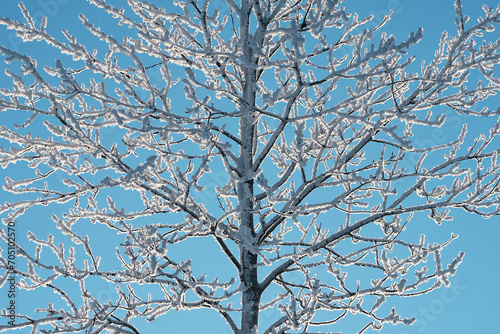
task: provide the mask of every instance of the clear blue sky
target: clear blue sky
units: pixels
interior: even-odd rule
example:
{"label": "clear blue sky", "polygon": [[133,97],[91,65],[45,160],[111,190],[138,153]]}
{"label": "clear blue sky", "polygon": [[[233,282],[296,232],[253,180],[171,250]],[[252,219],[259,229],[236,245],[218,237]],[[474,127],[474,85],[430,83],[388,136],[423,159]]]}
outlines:
{"label": "clear blue sky", "polygon": [[[458,213],[453,221],[438,227],[430,221],[423,220],[409,229],[419,235],[423,232],[437,242],[444,242],[452,232],[461,235],[443,253],[448,261],[460,251],[465,251],[466,255],[457,275],[452,280],[452,286],[449,290],[439,289],[428,295],[398,301],[396,305],[400,314],[406,316],[415,316],[420,320],[412,327],[386,325],[381,332],[385,334],[500,333],[497,322],[500,296],[498,285],[500,274],[500,260],[497,253],[500,231],[500,217],[485,220],[471,215]],[[409,32],[423,26],[425,39],[413,50],[421,57],[432,58],[442,31],[447,29],[451,34],[455,33],[453,0],[345,0],[343,5],[363,16],[374,14],[376,20],[382,18],[390,9],[394,9],[394,14],[384,30],[395,35],[400,40],[408,36]],[[48,17],[49,31],[54,32],[64,28],[77,35],[83,31],[77,16],[81,11],[105,29],[109,29],[111,20],[107,19],[107,14],[96,9],[82,0],[25,0],[24,4],[35,18]],[[230,333],[217,314],[177,312],[168,314],[154,323],[139,326],[144,333],[199,333],[216,334]],[[0,44],[40,58],[40,63],[53,64],[54,54],[45,46],[38,43],[23,44],[13,33],[0,26]],[[49,213],[37,208],[18,220],[18,239],[29,229],[43,234],[47,232],[46,225],[51,222]],[[496,6],[499,1],[489,0],[463,0],[464,12],[474,20],[482,14],[481,5]],[[0,15],[22,20],[15,0],[3,0]],[[97,294],[103,298],[113,293],[114,288],[106,283],[96,282],[94,287],[98,290]],[[28,297],[21,294],[17,304],[23,309],[30,309],[32,294]],[[462,118],[459,122],[468,122],[474,130],[481,129],[483,125],[473,118]],[[10,168],[0,171],[0,180],[8,174],[15,179],[16,169]],[[4,287],[0,292],[1,309],[5,307],[6,293]],[[38,298],[50,300],[55,294],[40,292]],[[355,332],[347,327],[331,329],[346,334]],[[115,256],[112,243],[105,244],[104,239],[102,247],[110,246],[108,255]],[[0,82],[5,79],[4,64],[0,63]],[[491,100],[491,106],[496,108],[500,103],[499,97]],[[12,124],[13,119],[0,118],[1,123]],[[205,253],[206,249],[198,249],[198,253]],[[117,1],[125,6],[125,1]],[[3,202],[5,193],[1,192]],[[79,41],[85,43],[85,38]]]}

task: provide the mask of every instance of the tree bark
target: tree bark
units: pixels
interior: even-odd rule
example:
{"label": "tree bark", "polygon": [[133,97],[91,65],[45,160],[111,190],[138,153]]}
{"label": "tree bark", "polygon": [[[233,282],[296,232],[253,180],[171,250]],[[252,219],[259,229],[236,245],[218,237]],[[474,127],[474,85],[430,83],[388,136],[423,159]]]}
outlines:
{"label": "tree bark", "polygon": [[[238,107],[243,114],[240,120],[240,132],[242,145],[240,151],[240,164],[241,178],[237,186],[240,215],[240,232],[244,241],[240,246],[240,260],[241,266],[240,279],[245,289],[241,298],[242,308],[241,329],[240,334],[257,334],[259,310],[261,293],[258,278],[258,252],[257,239],[254,226],[254,176],[252,172],[254,151],[255,121],[254,109],[255,105],[255,90],[256,74],[255,69],[248,67],[244,71],[243,100]],[[245,60],[249,63],[254,63],[253,51],[249,42],[249,19],[251,11],[251,7],[246,1],[242,1],[240,20],[240,31],[241,45]]]}
{"label": "tree bark", "polygon": [[246,289],[242,294],[242,311],[241,330],[241,334],[257,334],[258,322],[259,308],[261,293],[258,282],[257,275],[257,267],[256,267],[258,256],[247,250],[243,249],[241,253],[242,273],[242,279],[246,288]]}

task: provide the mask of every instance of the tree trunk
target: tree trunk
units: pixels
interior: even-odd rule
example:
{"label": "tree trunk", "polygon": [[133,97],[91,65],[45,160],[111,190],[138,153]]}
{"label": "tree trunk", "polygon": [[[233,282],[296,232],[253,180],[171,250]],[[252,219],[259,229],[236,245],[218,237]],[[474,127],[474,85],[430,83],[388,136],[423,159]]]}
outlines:
{"label": "tree trunk", "polygon": [[258,259],[258,247],[254,227],[254,183],[253,178],[249,177],[249,168],[251,168],[252,150],[253,125],[242,122],[242,140],[243,144],[241,153],[243,169],[245,171],[242,178],[238,184],[238,197],[240,212],[240,225],[239,229],[242,242],[239,246],[240,250],[240,262],[241,266],[240,279],[246,289],[242,294],[242,309],[241,334],[257,334],[259,307],[261,293],[258,280],[258,271],[257,267]]}
{"label": "tree trunk", "polygon": [[258,283],[257,274],[257,269],[256,265],[258,256],[247,250],[243,250],[241,253],[242,273],[242,278],[247,289],[242,294],[242,309],[241,330],[241,334],[257,334],[258,322],[259,308],[261,293]]}
{"label": "tree trunk", "polygon": [[261,293],[258,281],[258,271],[257,267],[258,259],[258,248],[254,225],[254,180],[251,172],[253,156],[253,138],[255,129],[253,121],[254,117],[251,110],[247,108],[247,115],[243,116],[240,124],[242,143],[240,159],[242,175],[237,187],[239,208],[240,212],[240,222],[239,230],[242,242],[239,246],[240,250],[240,262],[241,266],[240,279],[246,289],[242,294],[242,313],[241,334],[257,334],[259,307]]}
{"label": "tree trunk", "polygon": [[[241,137],[240,162],[239,169],[241,173],[241,177],[237,187],[240,213],[240,223],[239,230],[243,241],[240,245],[240,261],[241,265],[240,280],[246,289],[242,294],[242,302],[241,334],[257,334],[259,310],[261,293],[258,281],[258,249],[254,226],[254,176],[252,171],[253,165],[255,125],[255,117],[254,113],[255,101],[256,74],[255,69],[247,67],[244,71],[243,101],[240,102],[239,107],[243,114],[240,120],[240,133]],[[253,63],[255,59],[249,40],[249,19],[252,7],[246,1],[242,1],[240,20],[240,29],[241,45],[244,57],[249,63]]]}

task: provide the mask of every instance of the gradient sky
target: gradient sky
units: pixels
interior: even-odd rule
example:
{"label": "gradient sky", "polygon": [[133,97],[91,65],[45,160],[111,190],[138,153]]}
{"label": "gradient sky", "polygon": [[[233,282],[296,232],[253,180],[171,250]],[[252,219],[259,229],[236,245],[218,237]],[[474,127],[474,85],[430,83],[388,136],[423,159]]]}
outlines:
{"label": "gradient sky", "polygon": [[[479,217],[460,212],[454,215],[454,220],[438,227],[432,221],[423,219],[417,224],[411,225],[406,233],[428,233],[428,240],[443,242],[448,239],[452,232],[461,236],[443,251],[444,260],[450,261],[460,251],[467,252],[457,274],[452,279],[452,286],[448,289],[439,289],[427,295],[395,301],[399,314],[409,317],[416,316],[419,320],[414,326],[384,326],[382,334],[500,333],[498,319],[500,292],[498,285],[500,274],[500,261],[497,253],[500,231],[500,217],[484,220]],[[385,26],[384,30],[395,35],[399,41],[407,37],[409,33],[421,26],[424,30],[424,39],[416,48],[409,50],[423,59],[432,57],[443,30],[447,30],[451,34],[455,34],[453,0],[344,0],[344,6],[362,16],[375,14],[375,20],[379,20],[393,8],[392,20]],[[83,12],[104,29],[110,29],[114,21],[107,18],[107,14],[87,4],[82,0],[27,0],[23,2],[35,19],[48,16],[48,31],[55,32],[63,28],[77,34],[84,31],[77,17],[79,12]],[[224,334],[229,332],[224,323],[216,313],[200,312],[179,312],[168,314],[151,324],[138,325],[142,333],[189,333]],[[12,31],[8,31],[2,26],[0,30],[0,44],[21,52],[36,56],[40,63],[53,64],[54,53],[50,54],[50,48],[40,43],[23,44]],[[49,212],[36,208],[17,220],[19,240],[28,229],[41,234],[47,233],[46,225],[51,223]],[[474,20],[482,14],[481,5],[497,6],[498,0],[463,0],[464,12]],[[23,20],[15,0],[3,0],[0,9],[0,16]],[[461,117],[458,121],[468,123],[473,131],[480,131],[491,122],[481,123],[472,117]],[[102,298],[112,294],[114,287],[106,283],[96,282],[95,286]],[[355,333],[348,326],[364,319],[354,317],[345,322],[346,327],[331,329],[346,334]],[[30,299],[33,295],[23,296],[22,291],[17,303],[21,309],[30,310]],[[20,171],[11,166],[5,170],[0,170],[0,180],[7,175],[13,178]],[[0,291],[0,307],[5,308],[6,292],[4,287]],[[491,98],[488,105],[496,109],[500,104],[500,98]],[[0,61],[0,86],[4,85],[4,64]],[[41,291],[37,298],[46,299],[52,298],[54,294]],[[1,124],[12,124],[15,120],[0,117]],[[439,138],[450,140],[445,133],[432,133]],[[0,192],[1,200],[5,201],[6,192]],[[126,7],[125,0],[110,2],[122,4]],[[114,256],[114,246],[111,244],[110,256]],[[96,39],[89,39],[89,43],[96,43]],[[200,246],[199,253],[207,251]],[[84,38],[79,41],[86,45]],[[160,1],[167,4],[171,0]],[[500,34],[495,32],[497,39]]]}

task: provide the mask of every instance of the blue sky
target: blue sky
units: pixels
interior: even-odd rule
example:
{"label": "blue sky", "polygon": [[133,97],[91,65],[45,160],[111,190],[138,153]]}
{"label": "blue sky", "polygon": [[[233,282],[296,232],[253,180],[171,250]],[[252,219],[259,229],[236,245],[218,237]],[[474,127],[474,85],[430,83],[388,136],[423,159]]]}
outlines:
{"label": "blue sky", "polygon": [[[496,251],[500,232],[499,217],[484,220],[476,216],[459,213],[454,215],[455,220],[438,227],[430,220],[423,219],[410,227],[405,233],[425,233],[436,242],[443,242],[453,233],[461,236],[444,250],[445,259],[449,261],[460,251],[466,252],[464,261],[459,268],[458,274],[452,278],[452,288],[437,290],[430,294],[409,299],[394,301],[400,314],[408,317],[415,316],[420,320],[413,326],[385,326],[381,333],[387,334],[448,333],[498,333],[497,323],[498,303],[500,292],[496,284],[500,275],[500,261]],[[443,30],[448,30],[451,34],[455,33],[453,0],[345,0],[343,5],[362,16],[373,14],[378,21],[393,8],[392,19],[383,30],[396,35],[399,40],[407,37],[410,32],[422,26],[424,30],[424,40],[412,50],[420,57],[429,59],[433,54]],[[26,0],[24,3],[35,19],[48,16],[49,31],[56,32],[63,28],[83,36],[82,43],[87,38],[77,17],[79,12],[85,12],[87,16],[102,25],[103,29],[109,29],[113,21],[106,18],[107,14],[96,9],[82,0]],[[171,333],[230,333],[218,315],[202,311],[170,313],[151,324],[140,324],[141,332],[154,333],[162,331],[167,327]],[[0,44],[37,57],[40,63],[53,64],[54,53],[46,46],[39,43],[23,44],[13,33],[0,26]],[[42,234],[48,234],[46,226],[50,224],[50,208],[35,208],[17,221],[19,239],[29,230]],[[482,14],[481,5],[496,6],[499,1],[489,0],[463,0],[464,12],[474,20]],[[0,10],[0,16],[21,20],[21,15],[15,1],[4,1]],[[104,282],[95,282],[93,286],[98,296],[105,298],[113,293],[114,287]],[[489,120],[483,123],[472,117],[457,118],[457,123],[467,122],[474,131],[479,131],[488,125]],[[30,310],[32,294],[23,296],[22,291],[17,303],[21,309]],[[0,171],[0,180],[7,175],[13,178],[23,170],[11,167]],[[355,333],[348,327],[363,319],[353,318],[345,322],[345,328],[332,329],[346,333]],[[103,239],[100,246],[110,252],[110,256],[114,256],[114,245]],[[188,245],[197,254],[206,254],[206,245]],[[55,295],[41,291],[37,298],[49,301]],[[0,82],[5,79],[4,64],[0,62]],[[495,108],[500,104],[500,98],[491,99],[489,105]],[[16,120],[0,117],[1,124],[12,124]],[[430,134],[445,140],[448,133],[434,133]],[[4,287],[0,291],[0,301],[6,300]],[[2,202],[6,193],[1,192]],[[90,43],[96,43],[95,39],[89,39]],[[100,229],[94,226],[96,235]]]}

